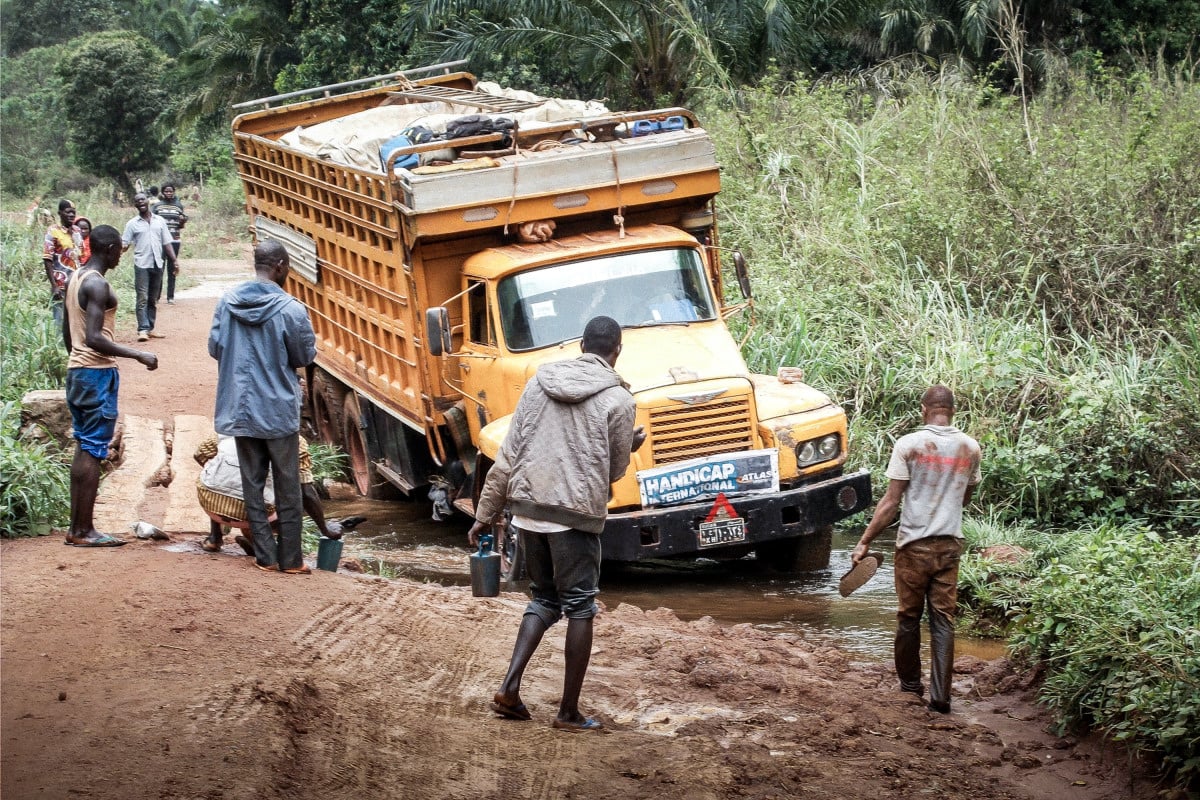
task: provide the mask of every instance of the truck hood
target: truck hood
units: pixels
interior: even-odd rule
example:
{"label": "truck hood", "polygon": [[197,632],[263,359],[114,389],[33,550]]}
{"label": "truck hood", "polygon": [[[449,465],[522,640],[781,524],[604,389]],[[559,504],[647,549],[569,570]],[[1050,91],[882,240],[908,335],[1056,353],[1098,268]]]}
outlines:
{"label": "truck hood", "polygon": [[[691,323],[686,325],[661,325],[650,328],[626,328],[623,332],[622,350],[615,369],[633,393],[660,388],[711,380],[738,379],[750,381],[754,388],[760,423],[833,405],[826,395],[802,383],[782,384],[776,376],[751,375],[738,348],[721,321]],[[544,364],[578,357],[581,352],[578,340],[531,354],[524,364],[522,385]],[[479,445],[481,451],[493,459],[510,426],[511,414],[493,420],[482,428]]]}
{"label": "truck hood", "polygon": [[[751,375],[738,347],[720,321],[624,329],[621,355],[615,369],[634,394],[650,389],[722,378],[747,378],[754,384],[762,420],[828,405],[832,402],[825,394],[803,383],[782,384],[775,376]],[[528,381],[542,364],[574,358],[581,354],[578,340],[539,352],[540,357],[527,361],[523,382]]]}
{"label": "truck hood", "polygon": [[650,328],[627,328],[623,331],[622,351],[615,367],[634,393],[647,389],[726,377],[749,378],[749,372],[739,349],[721,321],[692,323],[685,325],[661,325]]}

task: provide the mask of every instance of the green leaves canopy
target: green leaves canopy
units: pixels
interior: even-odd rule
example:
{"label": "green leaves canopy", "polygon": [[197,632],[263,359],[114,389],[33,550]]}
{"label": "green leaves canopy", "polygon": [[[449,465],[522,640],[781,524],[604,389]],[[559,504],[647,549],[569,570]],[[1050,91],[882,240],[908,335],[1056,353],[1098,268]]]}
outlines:
{"label": "green leaves canopy", "polygon": [[170,154],[170,131],[166,123],[170,108],[169,95],[164,85],[169,60],[144,37],[124,31],[110,31],[83,37],[73,43],[69,54],[58,67],[65,89],[64,99],[70,132],[69,137],[75,161],[88,172],[114,179],[128,192],[132,191],[132,174],[158,168]]}

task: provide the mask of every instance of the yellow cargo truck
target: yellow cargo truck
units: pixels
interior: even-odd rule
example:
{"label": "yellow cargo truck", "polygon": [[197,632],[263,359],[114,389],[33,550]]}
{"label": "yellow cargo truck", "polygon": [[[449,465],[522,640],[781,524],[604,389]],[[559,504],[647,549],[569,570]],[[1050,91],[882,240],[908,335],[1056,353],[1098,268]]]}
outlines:
{"label": "yellow cargo truck", "polygon": [[[820,568],[828,562],[832,524],[870,505],[870,480],[865,470],[846,474],[847,429],[844,411],[788,368],[773,376],[751,374],[724,321],[749,303],[750,287],[743,259],[720,248],[715,202],[721,182],[713,142],[689,110],[677,108],[617,114],[594,102],[550,100],[488,84],[442,66],[256,101],[233,122],[235,154],[255,238],[278,238],[290,252],[292,269],[286,289],[307,305],[317,335],[318,359],[307,386],[312,423],[320,439],[346,448],[359,491],[372,496],[430,486],[468,515],[523,388],[540,363],[575,357],[586,320],[603,313],[623,324],[624,342],[618,370],[637,400],[637,421],[649,433],[625,477],[614,486],[603,542],[604,558],[624,562],[671,556],[737,557],[751,552],[778,569]],[[742,296],[727,303],[722,263]],[[507,557],[516,543],[500,531]]]}

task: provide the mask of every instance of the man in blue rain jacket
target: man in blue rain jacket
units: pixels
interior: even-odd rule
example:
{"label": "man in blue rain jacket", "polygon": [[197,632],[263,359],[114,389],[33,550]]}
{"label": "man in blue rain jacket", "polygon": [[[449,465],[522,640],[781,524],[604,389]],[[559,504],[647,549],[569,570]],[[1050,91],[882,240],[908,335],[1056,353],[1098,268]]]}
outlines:
{"label": "man in blue rain jacket", "polygon": [[[235,437],[243,484],[243,495],[257,563],[260,569],[307,575],[301,548],[302,500],[299,472],[300,379],[296,371],[311,364],[316,356],[315,337],[306,308],[281,288],[290,270],[289,255],[281,243],[264,239],[254,250],[255,279],[241,284],[226,293],[216,307],[208,343],[209,354],[219,362],[214,426],[217,433]],[[269,523],[263,492],[269,468],[272,472],[279,533],[277,542]]]}

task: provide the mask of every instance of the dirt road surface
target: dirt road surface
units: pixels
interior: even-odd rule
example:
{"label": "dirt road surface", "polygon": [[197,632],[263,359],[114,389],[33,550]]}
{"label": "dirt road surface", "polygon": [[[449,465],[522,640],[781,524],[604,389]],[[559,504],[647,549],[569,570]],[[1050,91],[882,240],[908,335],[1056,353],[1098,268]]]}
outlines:
{"label": "dirt road surface", "polygon": [[[583,689],[583,707],[605,721],[606,733],[573,734],[550,729],[562,676],[562,629],[551,630],[527,673],[524,694],[535,720],[519,723],[496,718],[486,707],[505,670],[525,599],[519,594],[473,599],[468,589],[328,572],[296,577],[259,572],[233,548],[207,555],[195,545],[207,525],[195,511],[189,440],[210,427],[216,370],[204,347],[217,289],[211,282],[185,292],[160,312],[159,371],[123,364],[121,402],[129,440],[125,466],[102,486],[103,517],[113,532],[129,537],[128,523],[140,519],[166,527],[173,542],[134,541],[113,550],[64,547],[60,535],[0,544],[3,607],[0,748],[3,798],[156,798],[175,800],[277,798],[663,798],[1044,798],[1082,800],[1156,797],[1156,787],[1130,769],[1124,755],[1093,740],[1057,739],[1006,662],[959,661],[952,715],[935,715],[898,691],[888,664],[856,664],[847,653],[797,636],[677,618],[669,611],[618,606],[598,617],[593,662]],[[186,269],[228,280],[249,276],[246,262],[183,262]],[[131,327],[118,337],[132,343]]]}

